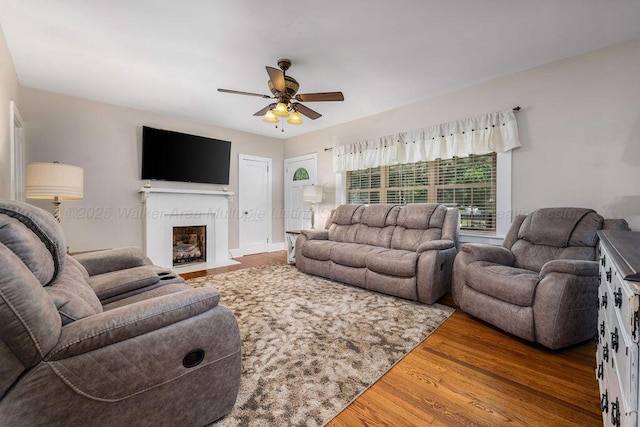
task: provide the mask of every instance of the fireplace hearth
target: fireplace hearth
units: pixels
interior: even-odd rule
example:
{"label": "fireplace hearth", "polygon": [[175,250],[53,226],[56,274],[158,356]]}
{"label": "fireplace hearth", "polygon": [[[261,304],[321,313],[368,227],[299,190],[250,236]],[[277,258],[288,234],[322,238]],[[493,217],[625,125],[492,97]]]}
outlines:
{"label": "fireplace hearth", "polygon": [[199,225],[195,226],[187,226],[173,227],[173,266],[180,266],[188,264],[206,262],[206,225]]}

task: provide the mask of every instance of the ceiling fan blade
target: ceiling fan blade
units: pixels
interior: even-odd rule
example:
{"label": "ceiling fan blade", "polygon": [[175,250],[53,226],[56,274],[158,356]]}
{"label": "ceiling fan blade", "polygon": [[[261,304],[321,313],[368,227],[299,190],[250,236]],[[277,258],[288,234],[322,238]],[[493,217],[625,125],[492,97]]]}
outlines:
{"label": "ceiling fan blade", "polygon": [[321,114],[301,104],[297,103],[292,103],[291,105],[293,109],[313,120],[314,120],[322,116]]}
{"label": "ceiling fan blade", "polygon": [[279,92],[285,92],[286,88],[284,75],[283,71],[277,69],[272,67],[266,66],[266,69],[274,88]]}
{"label": "ceiling fan blade", "polygon": [[269,105],[257,112],[252,115],[256,116],[263,116],[268,111],[274,108],[275,108],[276,104],[271,104]]}
{"label": "ceiling fan blade", "polygon": [[273,97],[271,96],[262,94],[247,92],[233,90],[217,88],[218,92],[234,94],[246,95],[251,96],[255,96],[269,99]]}
{"label": "ceiling fan blade", "polygon": [[325,93],[317,93],[299,94],[295,96],[295,99],[301,102],[310,102],[333,101],[344,101],[344,97],[342,92],[327,92]]}

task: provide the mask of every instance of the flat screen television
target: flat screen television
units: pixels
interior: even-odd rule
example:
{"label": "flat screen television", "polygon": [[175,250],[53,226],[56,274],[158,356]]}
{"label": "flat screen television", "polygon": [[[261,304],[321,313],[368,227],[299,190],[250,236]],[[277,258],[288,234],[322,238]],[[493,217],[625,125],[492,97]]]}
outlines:
{"label": "flat screen television", "polygon": [[204,183],[229,185],[229,177],[231,142],[143,126],[142,149],[142,166],[141,179],[146,180],[157,180]]}

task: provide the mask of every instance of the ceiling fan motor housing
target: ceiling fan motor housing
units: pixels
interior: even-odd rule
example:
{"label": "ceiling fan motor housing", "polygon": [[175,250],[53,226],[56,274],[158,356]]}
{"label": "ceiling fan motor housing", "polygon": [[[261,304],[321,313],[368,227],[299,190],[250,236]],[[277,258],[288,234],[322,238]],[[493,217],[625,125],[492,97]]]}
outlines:
{"label": "ceiling fan motor housing", "polygon": [[[285,93],[289,98],[293,98],[298,91],[299,87],[299,84],[293,77],[285,75],[284,77],[285,81]],[[274,88],[273,84],[270,79],[267,83],[269,88],[271,92],[274,96],[279,97],[280,93]]]}

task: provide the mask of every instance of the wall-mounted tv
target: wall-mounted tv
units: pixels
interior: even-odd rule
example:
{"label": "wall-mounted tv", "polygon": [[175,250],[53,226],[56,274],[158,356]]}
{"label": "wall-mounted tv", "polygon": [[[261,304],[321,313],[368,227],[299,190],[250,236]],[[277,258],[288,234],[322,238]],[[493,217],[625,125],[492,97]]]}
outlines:
{"label": "wall-mounted tv", "polygon": [[229,177],[231,142],[143,126],[142,149],[142,165],[141,180],[157,180],[204,183],[229,185]]}

